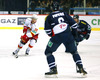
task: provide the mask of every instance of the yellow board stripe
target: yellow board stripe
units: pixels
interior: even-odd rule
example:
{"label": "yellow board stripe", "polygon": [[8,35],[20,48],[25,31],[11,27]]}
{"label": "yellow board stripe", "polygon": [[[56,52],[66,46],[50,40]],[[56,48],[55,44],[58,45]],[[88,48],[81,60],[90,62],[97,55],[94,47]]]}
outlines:
{"label": "yellow board stripe", "polygon": [[39,30],[44,30],[44,27],[39,27]]}
{"label": "yellow board stripe", "polygon": [[[22,31],[23,27],[0,27],[0,29],[19,29],[17,30],[21,29]],[[92,31],[100,31],[100,28],[92,28]],[[44,30],[44,27],[39,27],[39,30]]]}
{"label": "yellow board stripe", "polygon": [[0,29],[23,29],[23,27],[0,27]]}
{"label": "yellow board stripe", "polygon": [[[0,29],[23,29],[23,27],[0,27]],[[39,30],[44,30],[44,27],[39,27]]]}
{"label": "yellow board stripe", "polygon": [[100,31],[100,28],[92,28],[92,31]]}

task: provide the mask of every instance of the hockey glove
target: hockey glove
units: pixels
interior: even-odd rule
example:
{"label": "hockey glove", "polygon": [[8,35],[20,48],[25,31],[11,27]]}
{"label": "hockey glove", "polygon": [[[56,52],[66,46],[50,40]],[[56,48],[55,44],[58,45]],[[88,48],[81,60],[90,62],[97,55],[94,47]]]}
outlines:
{"label": "hockey glove", "polygon": [[27,26],[24,26],[23,29],[23,33],[26,33],[27,31]]}
{"label": "hockey glove", "polygon": [[37,40],[38,39],[38,35],[40,34],[37,34],[33,36],[33,39]]}
{"label": "hockey glove", "polygon": [[72,31],[71,31],[73,36],[75,40],[78,38],[78,34],[76,29],[72,29]]}
{"label": "hockey glove", "polygon": [[88,40],[90,36],[89,32],[88,35],[87,33],[85,37],[86,39],[87,40]]}

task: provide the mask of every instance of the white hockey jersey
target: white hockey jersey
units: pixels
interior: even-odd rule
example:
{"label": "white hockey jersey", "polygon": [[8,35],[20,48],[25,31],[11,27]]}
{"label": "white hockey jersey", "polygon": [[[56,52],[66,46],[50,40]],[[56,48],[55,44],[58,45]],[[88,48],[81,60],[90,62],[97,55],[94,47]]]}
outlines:
{"label": "white hockey jersey", "polygon": [[27,28],[27,30],[26,34],[28,37],[32,37],[32,33],[33,34],[35,35],[39,33],[37,31],[39,30],[36,28],[36,24],[32,24],[31,22],[33,20],[31,18],[27,18],[25,21],[24,26],[28,27]]}

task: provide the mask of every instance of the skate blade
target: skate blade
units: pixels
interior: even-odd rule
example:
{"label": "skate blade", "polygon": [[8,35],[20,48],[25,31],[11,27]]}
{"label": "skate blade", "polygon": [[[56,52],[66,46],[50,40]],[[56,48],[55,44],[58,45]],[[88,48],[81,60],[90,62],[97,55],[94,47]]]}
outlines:
{"label": "skate blade", "polygon": [[29,56],[29,54],[25,54],[25,56]]}
{"label": "skate blade", "polygon": [[58,78],[57,74],[52,74],[54,75],[45,75],[46,78]]}
{"label": "skate blade", "polygon": [[86,73],[82,71],[82,75],[83,77],[87,77],[87,73]]}
{"label": "skate blade", "polygon": [[15,54],[15,58],[18,58],[18,56],[19,55]]}
{"label": "skate blade", "polygon": [[86,78],[87,76],[87,74],[86,73],[82,73],[81,76],[82,78]]}

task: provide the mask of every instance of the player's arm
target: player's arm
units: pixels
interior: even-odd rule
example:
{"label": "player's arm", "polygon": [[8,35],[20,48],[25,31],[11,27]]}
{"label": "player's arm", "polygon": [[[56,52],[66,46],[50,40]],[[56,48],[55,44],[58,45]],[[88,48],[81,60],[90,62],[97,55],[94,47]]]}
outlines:
{"label": "player's arm", "polygon": [[44,28],[45,31],[48,36],[52,36],[52,31],[49,19],[49,17],[48,15],[45,19],[45,23]]}
{"label": "player's arm", "polygon": [[27,18],[24,23],[23,28],[23,33],[26,33],[28,29],[31,30],[31,26],[29,24],[31,20],[30,18]]}
{"label": "player's arm", "polygon": [[87,33],[89,33],[90,35],[91,31],[91,27],[88,23],[87,26]]}
{"label": "player's arm", "polygon": [[23,27],[23,33],[27,33],[27,30],[30,30],[31,32],[31,28],[25,25]]}
{"label": "player's arm", "polygon": [[75,37],[73,38],[77,38],[77,28],[78,24],[75,22],[73,18],[66,13],[65,14],[66,16],[69,24],[71,27],[73,36]]}
{"label": "player's arm", "polygon": [[91,31],[91,27],[86,21],[82,20],[81,23],[82,24],[84,24],[85,29],[85,33],[86,33],[84,38],[87,40],[88,39],[89,39]]}
{"label": "player's arm", "polygon": [[72,34],[76,40],[77,36],[78,37],[77,27],[77,23],[75,23],[71,26],[72,32]]}
{"label": "player's arm", "polygon": [[31,31],[32,38],[36,40],[37,43],[38,35],[39,35],[38,30],[36,27],[35,29]]}
{"label": "player's arm", "polygon": [[36,28],[33,30],[31,30],[32,35],[37,35],[38,33],[38,29]]}
{"label": "player's arm", "polygon": [[87,30],[86,28],[87,32],[87,33],[85,37],[87,41],[89,39],[91,31],[91,27],[87,22]]}

